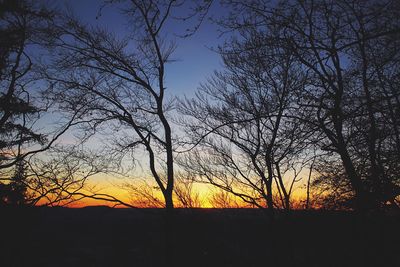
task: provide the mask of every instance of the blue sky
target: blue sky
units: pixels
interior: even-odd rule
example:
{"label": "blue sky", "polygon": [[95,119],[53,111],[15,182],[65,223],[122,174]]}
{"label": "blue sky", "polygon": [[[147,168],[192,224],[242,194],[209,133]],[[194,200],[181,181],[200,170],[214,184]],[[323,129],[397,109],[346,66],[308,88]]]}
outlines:
{"label": "blue sky", "polygon": [[[164,29],[164,34],[168,34],[168,38],[173,39],[177,44],[177,48],[175,52],[172,56],[176,61],[167,66],[166,78],[167,92],[170,96],[182,96],[183,94],[191,96],[200,83],[205,81],[216,69],[221,69],[221,61],[219,55],[209,48],[215,48],[224,41],[220,37],[215,25],[205,20],[198,31],[192,36],[188,38],[181,38],[176,36],[176,34],[182,34],[190,25],[181,21],[171,20]],[[124,16],[120,15],[117,9],[113,8],[112,6],[108,6],[102,10],[100,17],[96,19],[98,12],[103,1],[101,0],[70,0],[61,4],[60,8],[64,8],[68,5],[80,19],[89,24],[99,25],[119,35],[123,36],[128,26]],[[210,12],[210,14],[221,11],[214,8]],[[184,14],[176,14],[179,16]]]}

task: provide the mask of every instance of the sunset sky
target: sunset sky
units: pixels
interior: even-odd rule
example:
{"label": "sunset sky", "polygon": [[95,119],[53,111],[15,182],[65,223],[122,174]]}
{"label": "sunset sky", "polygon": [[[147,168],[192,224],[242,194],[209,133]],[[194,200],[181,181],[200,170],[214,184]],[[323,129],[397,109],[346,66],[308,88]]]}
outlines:
{"label": "sunset sky", "polygon": [[[214,71],[222,69],[222,63],[218,54],[213,50],[223,43],[227,37],[219,32],[216,26],[206,19],[195,34],[187,38],[182,38],[178,36],[184,34],[186,29],[193,27],[193,20],[188,23],[178,20],[171,20],[164,29],[164,35],[168,39],[175,42],[177,47],[172,57],[175,61],[167,65],[166,74],[166,80],[167,94],[169,98],[175,97],[192,96],[199,85],[212,75]],[[101,6],[102,0],[89,0],[85,1],[74,0],[70,1],[57,2],[59,9],[70,9],[79,19],[88,24],[105,28],[117,35],[122,37],[129,33],[129,26],[124,16],[120,15],[117,9],[113,6],[107,6],[101,10]],[[154,181],[149,172],[147,166],[147,160],[146,155],[142,152],[143,166],[139,166],[129,175],[134,176],[134,179],[125,177],[118,177],[114,175],[104,174],[93,176],[90,180],[90,187],[93,187],[95,192],[109,194],[129,203],[132,200],[129,191],[122,189],[120,185],[129,182],[135,182],[144,180],[149,181],[151,185]],[[209,199],[217,190],[208,185],[200,185],[196,184],[194,188],[194,192],[198,193],[202,202],[202,206],[207,207],[211,206]],[[72,205],[76,207],[91,205],[109,205],[105,202],[91,199],[86,199]],[[73,135],[71,132],[64,135],[60,142],[64,144],[71,144],[75,142]],[[293,198],[295,199],[302,195],[304,190],[298,189],[293,192]],[[209,12],[210,15],[223,12],[214,6]],[[88,142],[87,146],[97,147],[96,139]],[[155,192],[156,196],[162,200],[161,192]],[[176,126],[172,125],[176,136],[178,129]],[[306,179],[307,171],[305,171],[303,181]]]}
{"label": "sunset sky", "polygon": [[400,212],[400,0],[20,0],[0,0],[0,212],[1,246],[0,267],[129,266],[193,267],[296,266],[399,266]]}
{"label": "sunset sky", "polygon": [[[219,55],[211,50],[223,42],[224,37],[220,37],[219,33],[214,25],[208,21],[205,21],[197,32],[192,36],[188,38],[182,38],[177,36],[183,34],[187,28],[192,27],[192,23],[184,23],[179,20],[172,20],[165,26],[164,33],[168,38],[176,43],[177,47],[172,57],[176,61],[167,65],[166,78],[167,93],[172,97],[192,96],[197,87],[209,77],[216,70],[221,69],[222,64]],[[119,36],[124,36],[129,29],[125,17],[120,14],[113,6],[108,6],[103,9],[98,17],[103,0],[87,0],[85,1],[74,0],[59,2],[59,8],[63,9],[65,8],[72,9],[75,15],[83,21],[91,25],[98,25],[105,28]],[[116,185],[133,179],[120,178],[116,178],[110,175],[97,175],[91,179],[91,182],[99,192],[106,193],[117,197],[124,201],[130,202],[130,194],[125,190],[123,190]],[[199,185],[195,188],[202,196],[205,207],[209,205],[207,199],[211,193],[207,186]],[[148,173],[145,167],[135,170],[135,179],[147,179],[152,183],[153,179]],[[88,205],[102,205],[106,202],[89,199],[73,204],[77,206]],[[67,134],[61,142],[68,143],[72,140],[71,134]],[[209,13],[220,12],[214,8]],[[91,145],[96,145],[93,141]],[[162,198],[160,193],[159,197]]]}

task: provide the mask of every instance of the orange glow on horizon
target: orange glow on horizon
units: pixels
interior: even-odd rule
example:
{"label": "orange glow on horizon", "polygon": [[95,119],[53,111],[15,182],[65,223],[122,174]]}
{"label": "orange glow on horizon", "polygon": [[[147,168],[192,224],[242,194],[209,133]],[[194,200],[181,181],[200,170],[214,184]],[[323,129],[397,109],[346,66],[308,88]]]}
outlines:
{"label": "orange glow on horizon", "polygon": [[[98,177],[97,181],[91,181],[88,187],[92,190],[83,191],[88,195],[91,195],[96,192],[100,198],[109,198],[110,196],[116,200],[120,200],[122,203],[118,203],[117,201],[108,201],[104,199],[85,198],[79,199],[79,196],[75,197],[79,200],[68,203],[68,200],[63,203],[56,203],[60,206],[63,206],[71,208],[82,208],[90,206],[102,206],[122,208],[130,208],[124,205],[123,202],[138,208],[162,208],[164,205],[164,201],[161,192],[151,185],[147,185],[146,189],[150,190],[145,196],[141,195],[134,196],[132,192],[128,188],[121,186],[121,182],[119,183],[106,179],[102,177]],[[202,184],[193,184],[193,194],[198,196],[197,203],[194,207],[199,208],[258,208],[247,203],[239,198],[226,193],[221,193],[221,191],[216,191],[212,185]],[[303,187],[300,187],[293,192],[291,197],[293,209],[301,209],[304,205],[304,201],[306,197],[306,193]],[[174,201],[176,208],[182,208],[183,206],[176,195]],[[47,201],[44,199],[37,203],[37,206],[46,206]],[[216,198],[217,194],[227,195]],[[140,189],[140,183],[134,185]],[[155,201],[146,201],[146,197]]]}

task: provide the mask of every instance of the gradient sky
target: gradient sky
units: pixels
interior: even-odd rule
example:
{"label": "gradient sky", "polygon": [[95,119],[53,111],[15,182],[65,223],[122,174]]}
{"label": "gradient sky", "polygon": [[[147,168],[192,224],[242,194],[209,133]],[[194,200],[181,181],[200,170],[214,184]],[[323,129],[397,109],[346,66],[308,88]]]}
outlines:
{"label": "gradient sky", "polygon": [[[184,35],[186,28],[192,28],[195,21],[193,20],[186,23],[172,19],[165,25],[163,34],[166,34],[168,38],[176,43],[177,47],[171,58],[175,61],[166,66],[166,76],[167,96],[172,97],[192,96],[195,91],[201,83],[206,81],[207,77],[210,77],[214,71],[223,68],[219,55],[215,52],[211,50],[224,42],[224,37],[220,37],[217,27],[206,19],[195,34],[187,38],[182,38],[177,35]],[[124,36],[129,29],[126,19],[115,7],[108,5],[99,14],[103,0],[64,0],[56,3],[57,7],[64,10],[69,9],[82,21],[90,25],[97,25],[105,28],[118,36]],[[118,197],[125,201],[129,201],[129,197],[126,191],[120,189],[112,184],[120,182],[119,179],[112,176],[103,174],[95,177],[90,181],[97,185],[96,189],[102,189],[101,192],[108,193]],[[135,177],[143,178],[148,172],[144,163],[142,170],[140,167],[134,173]],[[62,142],[63,144],[73,142],[73,133],[69,133],[64,136]],[[205,197],[209,190],[203,186],[197,188]],[[91,200],[87,200],[84,205],[106,204]],[[213,7],[208,14],[221,13],[222,11],[215,7]],[[184,16],[188,13],[188,9],[182,9],[181,14],[173,13],[175,16]],[[92,145],[98,141],[92,140],[88,145]],[[147,156],[143,159],[147,164]],[[149,181],[154,180],[149,176]]]}
{"label": "gradient sky", "polygon": [[[205,20],[197,32],[189,38],[182,38],[175,35],[180,34],[184,34],[186,29],[193,26],[194,20],[189,24],[176,20],[172,20],[165,25],[164,32],[172,40],[176,41],[177,49],[171,58],[177,61],[167,65],[166,72],[166,77],[167,95],[173,97],[192,96],[195,91],[201,83],[211,76],[214,71],[222,69],[222,63],[218,54],[211,49],[223,43],[227,36],[220,37],[217,27],[209,21]],[[98,16],[103,0],[67,0],[56,3],[60,9],[70,8],[77,17],[87,24],[104,27],[118,36],[124,36],[129,29],[124,16],[120,15],[118,10],[114,7],[108,6],[102,10],[101,16]],[[113,184],[120,182],[117,178],[107,175],[97,175],[92,181],[102,192],[111,194],[125,201],[129,201],[129,195],[123,190]],[[205,198],[209,197],[212,192],[208,186],[200,185],[195,188],[201,195],[204,200],[204,206],[210,205]],[[138,168],[133,175],[139,178],[143,178],[147,176],[148,171],[145,163],[142,169]],[[224,10],[219,10],[219,6],[213,6],[209,13],[211,15],[216,14],[220,15],[224,13]],[[63,137],[62,143],[74,142],[71,132]],[[106,204],[97,201],[87,200],[84,205]],[[176,16],[184,16],[189,11],[186,9]],[[94,145],[97,141],[93,140],[88,145]],[[153,178],[149,177],[149,181],[153,181]],[[147,158],[144,158],[144,162],[147,162]],[[177,129],[173,129],[176,133]]]}

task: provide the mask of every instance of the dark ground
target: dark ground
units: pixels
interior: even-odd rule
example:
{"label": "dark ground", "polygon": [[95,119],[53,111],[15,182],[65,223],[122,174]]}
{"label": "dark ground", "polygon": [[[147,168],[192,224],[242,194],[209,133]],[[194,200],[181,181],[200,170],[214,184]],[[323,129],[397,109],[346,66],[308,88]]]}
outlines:
{"label": "dark ground", "polygon": [[[400,266],[400,217],[379,215],[359,216],[343,212],[295,212],[288,216],[281,215],[272,223],[261,210],[222,210],[207,209],[203,210],[176,210],[174,235],[169,247],[173,247],[172,266],[270,266],[395,266]],[[80,209],[50,208],[12,209],[0,209],[0,267],[17,266],[86,266],[164,266],[166,248],[164,210],[150,210],[113,209],[102,207],[93,207]]]}

